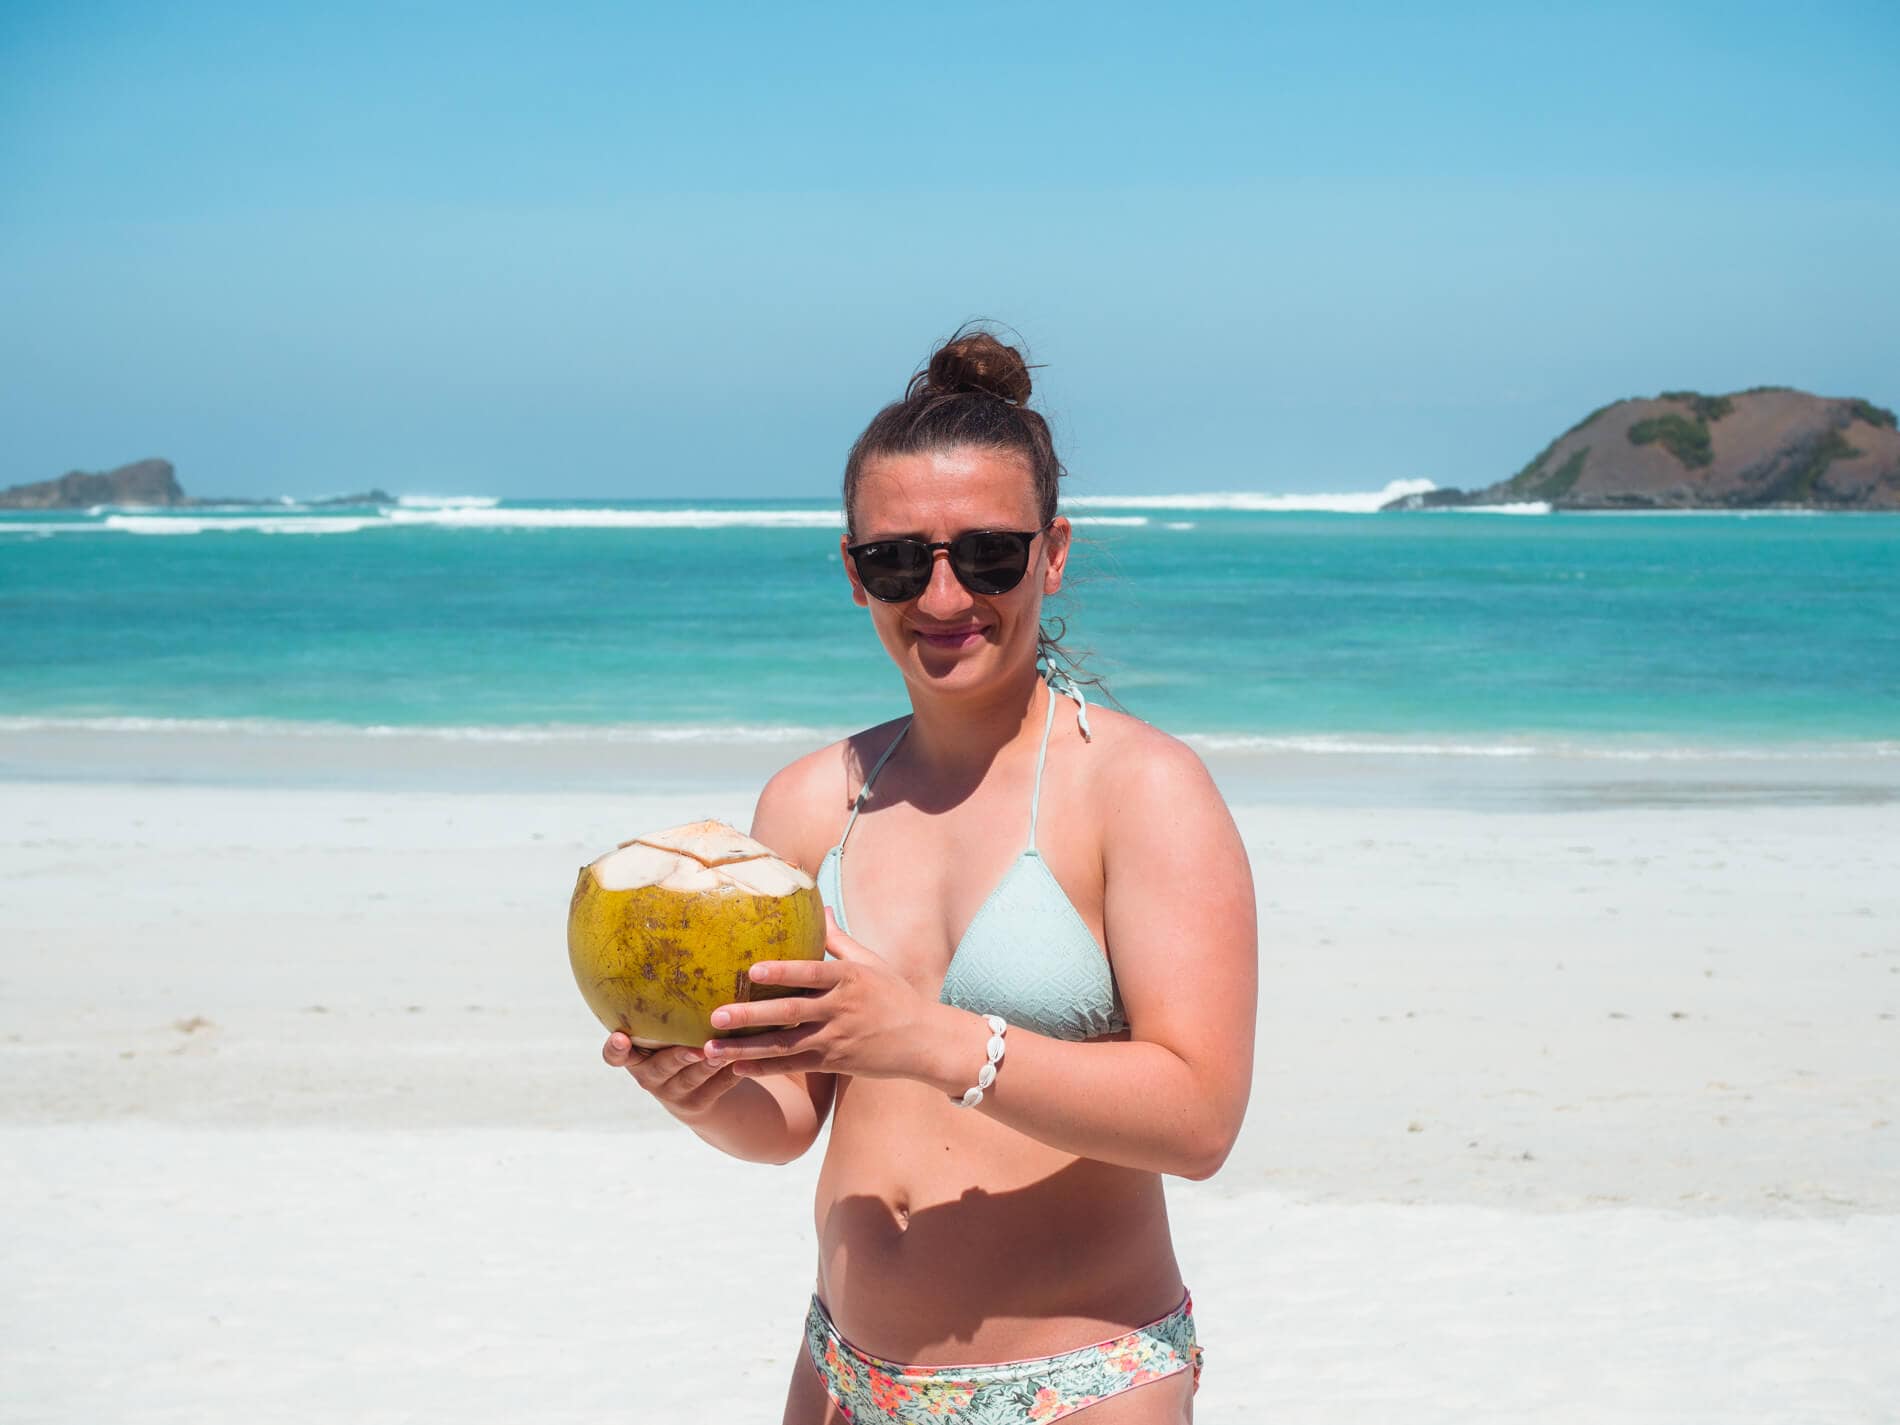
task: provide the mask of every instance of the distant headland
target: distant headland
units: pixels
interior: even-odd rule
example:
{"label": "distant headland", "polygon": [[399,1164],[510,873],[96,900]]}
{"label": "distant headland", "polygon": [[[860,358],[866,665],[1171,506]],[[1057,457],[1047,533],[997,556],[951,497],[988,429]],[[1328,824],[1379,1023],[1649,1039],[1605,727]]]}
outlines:
{"label": "distant headland", "polygon": [[[180,487],[172,463],[162,459],[144,459],[103,473],[73,471],[56,479],[19,485],[0,491],[0,510],[56,510],[111,506],[180,508],[258,504],[253,497],[191,498]],[[309,507],[395,505],[397,498],[379,489],[300,502]]]}
{"label": "distant headland", "polygon": [[1858,398],[1827,398],[1787,388],[1762,387],[1721,396],[1671,390],[1656,397],[1620,400],[1595,411],[1553,441],[1515,476],[1477,491],[1446,489],[1402,496],[1382,507],[1388,510],[1546,502],[1558,510],[1638,510],[1799,508],[1830,510],[1900,510],[1900,435],[1894,412]]}

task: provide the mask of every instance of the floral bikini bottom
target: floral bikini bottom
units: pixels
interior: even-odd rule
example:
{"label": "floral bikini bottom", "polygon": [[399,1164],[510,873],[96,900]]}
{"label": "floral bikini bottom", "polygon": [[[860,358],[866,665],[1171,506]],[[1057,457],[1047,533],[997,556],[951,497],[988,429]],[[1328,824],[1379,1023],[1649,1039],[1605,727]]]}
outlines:
{"label": "floral bikini bottom", "polygon": [[1108,1341],[1046,1357],[992,1365],[905,1365],[864,1354],[842,1337],[815,1295],[805,1324],[809,1354],[832,1401],[854,1425],[1017,1425],[1057,1421],[1099,1400],[1190,1369],[1198,1389],[1202,1351],[1196,1343],[1190,1297],[1167,1316]]}

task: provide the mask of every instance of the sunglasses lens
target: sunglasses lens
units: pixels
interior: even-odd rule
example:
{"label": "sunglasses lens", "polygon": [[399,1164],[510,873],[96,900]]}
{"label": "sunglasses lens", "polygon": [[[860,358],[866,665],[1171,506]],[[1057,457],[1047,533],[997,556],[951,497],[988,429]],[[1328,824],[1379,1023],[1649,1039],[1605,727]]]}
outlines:
{"label": "sunglasses lens", "polygon": [[972,532],[952,542],[949,552],[954,572],[967,589],[982,595],[1001,594],[1015,587],[1026,573],[1029,542],[1022,534],[1011,532]]}
{"label": "sunglasses lens", "polygon": [[862,546],[853,552],[858,574],[867,592],[883,602],[902,602],[916,597],[928,584],[931,560],[931,553],[927,546],[916,540],[893,540]]}
{"label": "sunglasses lens", "polygon": [[[936,547],[946,549],[953,574],[966,589],[979,595],[998,595],[1017,587],[1026,572],[1030,546],[1037,532],[975,531]],[[904,538],[852,546],[849,551],[866,592],[882,602],[905,602],[920,596],[929,584],[934,556],[933,546],[923,540]]]}

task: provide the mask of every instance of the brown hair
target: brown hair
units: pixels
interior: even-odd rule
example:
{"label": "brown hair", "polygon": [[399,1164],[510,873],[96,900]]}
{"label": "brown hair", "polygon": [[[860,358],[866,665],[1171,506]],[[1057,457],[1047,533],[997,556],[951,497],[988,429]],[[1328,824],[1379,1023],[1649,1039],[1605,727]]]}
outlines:
{"label": "brown hair", "polygon": [[[912,375],[903,397],[880,410],[850,449],[843,476],[843,502],[847,535],[854,534],[856,494],[866,462],[886,455],[906,455],[965,446],[1020,454],[1029,468],[1039,524],[1046,524],[1057,515],[1058,484],[1065,474],[1044,416],[1027,406],[1032,390],[1030,367],[1021,352],[979,325],[967,323],[934,351],[925,367]],[[1065,620],[1052,616],[1038,631],[1038,657],[1080,682],[1100,685],[1099,678],[1082,676],[1080,659],[1060,644],[1066,632]]]}

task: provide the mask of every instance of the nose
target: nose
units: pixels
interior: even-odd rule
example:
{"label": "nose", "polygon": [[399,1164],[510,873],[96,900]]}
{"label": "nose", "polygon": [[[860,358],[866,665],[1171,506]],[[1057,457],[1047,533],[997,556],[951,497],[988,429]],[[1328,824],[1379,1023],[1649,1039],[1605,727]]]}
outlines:
{"label": "nose", "polygon": [[972,598],[957,579],[951,567],[948,552],[944,550],[935,550],[933,554],[930,580],[917,600],[918,611],[935,620],[946,621],[968,611],[973,606]]}

